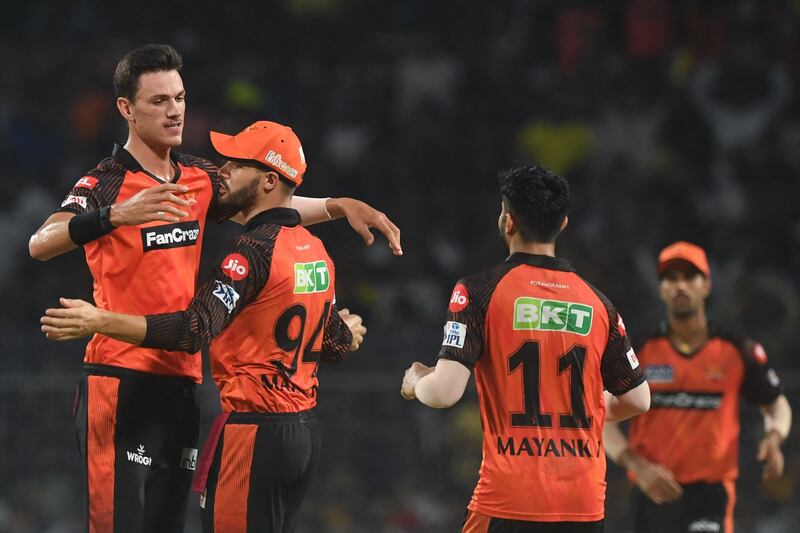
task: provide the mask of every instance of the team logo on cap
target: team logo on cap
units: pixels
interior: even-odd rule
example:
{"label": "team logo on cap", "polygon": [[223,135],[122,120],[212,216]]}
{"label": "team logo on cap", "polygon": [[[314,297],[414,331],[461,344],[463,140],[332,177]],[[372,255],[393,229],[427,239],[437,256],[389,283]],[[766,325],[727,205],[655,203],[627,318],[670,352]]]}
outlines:
{"label": "team logo on cap", "polygon": [[266,161],[270,163],[283,172],[289,176],[293,178],[297,177],[299,172],[294,168],[282,160],[282,155],[270,149],[266,156]]}

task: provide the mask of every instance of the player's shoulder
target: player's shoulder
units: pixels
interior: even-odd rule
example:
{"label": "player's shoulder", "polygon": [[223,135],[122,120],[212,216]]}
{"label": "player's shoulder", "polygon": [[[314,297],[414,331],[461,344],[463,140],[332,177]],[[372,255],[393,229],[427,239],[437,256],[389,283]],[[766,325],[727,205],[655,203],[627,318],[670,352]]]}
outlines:
{"label": "player's shoulder", "polygon": [[458,284],[463,285],[469,288],[495,287],[499,282],[506,275],[513,269],[520,265],[505,261],[464,276],[458,280]]}
{"label": "player's shoulder", "polygon": [[91,188],[95,185],[103,183],[123,176],[126,170],[125,165],[115,156],[111,155],[103,159],[93,168],[87,171],[78,181],[75,186],[79,187],[81,186]]}
{"label": "player's shoulder", "polygon": [[173,152],[173,158],[181,165],[185,167],[193,167],[198,168],[210,174],[212,173],[216,173],[218,169],[217,165],[205,158],[189,154],[178,152]]}
{"label": "player's shoulder", "polygon": [[709,322],[709,337],[713,339],[718,339],[723,343],[735,350],[746,362],[755,362],[764,365],[767,361],[767,354],[762,344],[754,339],[714,322]]}

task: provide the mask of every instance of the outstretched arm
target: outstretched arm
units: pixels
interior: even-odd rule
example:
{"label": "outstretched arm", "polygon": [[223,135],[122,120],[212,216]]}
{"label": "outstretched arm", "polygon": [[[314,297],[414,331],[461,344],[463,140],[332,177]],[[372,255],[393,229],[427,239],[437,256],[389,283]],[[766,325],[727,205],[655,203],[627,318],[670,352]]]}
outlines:
{"label": "outstretched arm", "polygon": [[303,225],[307,226],[342,218],[346,218],[352,227],[364,240],[368,246],[373,244],[374,236],[369,229],[374,228],[381,232],[387,239],[392,252],[396,255],[402,255],[402,251],[399,228],[384,214],[362,201],[350,198],[311,198],[299,196],[294,196],[292,200],[292,207],[300,213]]}

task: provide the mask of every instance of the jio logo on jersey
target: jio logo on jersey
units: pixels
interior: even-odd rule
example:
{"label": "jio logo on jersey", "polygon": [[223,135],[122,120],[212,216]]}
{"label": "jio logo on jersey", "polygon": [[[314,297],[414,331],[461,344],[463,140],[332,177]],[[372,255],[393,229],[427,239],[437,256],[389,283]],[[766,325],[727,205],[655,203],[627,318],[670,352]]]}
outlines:
{"label": "jio logo on jersey", "polygon": [[552,300],[544,300],[528,297],[520,297],[515,300],[514,313],[514,330],[523,330],[565,331],[578,334],[583,336],[588,335],[591,329],[593,313],[593,308],[588,305],[577,303]]}
{"label": "jio logo on jersey", "polygon": [[325,261],[320,260],[304,263],[294,263],[294,270],[295,276],[294,293],[297,294],[323,292],[327,290],[330,284],[330,278],[328,268]]}
{"label": "jio logo on jersey", "polygon": [[223,273],[234,281],[239,281],[245,278],[249,272],[249,261],[241,254],[234,253],[226,256],[222,261],[221,268]]}
{"label": "jio logo on jersey", "polygon": [[469,304],[469,298],[466,286],[460,283],[454,288],[449,304],[449,311],[456,313],[464,310]]}

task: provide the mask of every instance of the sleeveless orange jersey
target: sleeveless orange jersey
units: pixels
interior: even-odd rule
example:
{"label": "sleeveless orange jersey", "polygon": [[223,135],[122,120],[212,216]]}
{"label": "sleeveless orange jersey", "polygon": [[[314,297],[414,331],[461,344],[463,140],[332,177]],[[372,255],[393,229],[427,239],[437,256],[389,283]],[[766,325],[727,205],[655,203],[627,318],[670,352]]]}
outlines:
{"label": "sleeveless orange jersey", "polygon": [[[94,280],[94,301],[98,307],[114,312],[140,315],[176,311],[186,307],[194,294],[205,222],[218,184],[215,165],[203,159],[174,152],[171,157],[177,170],[173,183],[189,186],[190,190],[180,196],[197,201],[193,206],[182,208],[189,211],[189,217],[178,223],[153,222],[139,226],[123,226],[85,245],[86,260]],[[114,153],[77,182],[61,205],[61,210],[79,214],[124,201],[142,190],[164,183],[149,173],[121,146],[115,144]],[[86,348],[84,363],[109,365],[162,375],[188,377],[199,383],[202,378],[200,357],[187,357],[185,353],[138,347],[97,334],[93,337]]]}
{"label": "sleeveless orange jersey", "polygon": [[[321,241],[300,226],[300,216],[294,209],[276,208],[259,213],[248,223],[246,231],[230,245],[185,312],[147,317],[147,334],[143,345],[193,352],[209,341],[212,372],[219,389],[223,412],[297,412],[310,409],[316,405],[317,365],[320,360],[336,362],[347,356],[352,335],[336,310],[334,266]],[[199,360],[198,356],[183,356]]]}
{"label": "sleeveless orange jersey", "polygon": [[666,326],[660,333],[644,342],[639,352],[640,361],[651,388],[651,411],[632,419],[628,438],[632,450],[649,460],[663,464],[672,471],[677,481],[682,484],[697,482],[715,483],[734,480],[738,477],[739,393],[756,405],[765,405],[774,401],[781,393],[777,374],[768,366],[766,353],[761,345],[752,341],[721,334],[712,327],[709,340],[693,354],[682,355],[672,345],[666,334]]}
{"label": "sleeveless orange jersey", "polygon": [[479,397],[483,435],[483,457],[479,480],[468,509],[497,518],[539,522],[596,521],[604,517],[606,463],[602,442],[602,429],[605,415],[604,388],[619,396],[645,381],[620,319],[612,304],[602,294],[577,275],[567,261],[551,257],[517,253],[501,264],[460,281],[453,290],[440,358],[451,359],[473,368]]}

